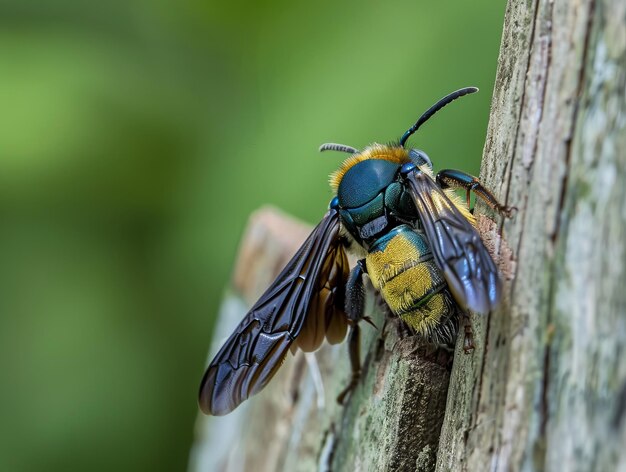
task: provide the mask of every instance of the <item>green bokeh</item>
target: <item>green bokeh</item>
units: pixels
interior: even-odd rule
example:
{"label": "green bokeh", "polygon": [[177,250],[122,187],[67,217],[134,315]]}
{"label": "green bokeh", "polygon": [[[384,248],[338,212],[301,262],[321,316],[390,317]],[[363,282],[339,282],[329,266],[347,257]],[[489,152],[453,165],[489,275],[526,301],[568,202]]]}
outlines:
{"label": "green bokeh", "polygon": [[3,377],[0,399],[0,471],[60,470],[183,470],[186,465],[196,411],[196,393],[222,288],[226,286],[239,237],[250,212],[265,203],[272,203],[312,223],[321,217],[331,196],[326,179],[342,157],[335,153],[317,154],[319,143],[335,140],[361,148],[372,141],[393,141],[433,102],[447,92],[468,85],[479,85],[482,94],[461,100],[427,124],[411,142],[429,153],[437,168],[454,167],[477,173],[483,145],[505,4],[485,0],[442,2],[417,1],[219,2],[144,0],[98,2],[17,0],[0,2],[0,364]]}

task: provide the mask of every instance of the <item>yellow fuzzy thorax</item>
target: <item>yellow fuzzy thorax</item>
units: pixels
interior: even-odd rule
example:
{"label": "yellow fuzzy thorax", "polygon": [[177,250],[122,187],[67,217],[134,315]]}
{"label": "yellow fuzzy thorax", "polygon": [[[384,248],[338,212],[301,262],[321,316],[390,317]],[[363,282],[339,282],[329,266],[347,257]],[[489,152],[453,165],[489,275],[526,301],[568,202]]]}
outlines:
{"label": "yellow fuzzy thorax", "polygon": [[339,169],[331,174],[329,178],[330,185],[334,192],[337,192],[341,180],[348,170],[358,163],[370,159],[378,159],[387,160],[394,163],[401,164],[410,162],[408,151],[400,146],[393,146],[374,143],[366,148],[358,154],[354,154],[347,158],[341,165]]}

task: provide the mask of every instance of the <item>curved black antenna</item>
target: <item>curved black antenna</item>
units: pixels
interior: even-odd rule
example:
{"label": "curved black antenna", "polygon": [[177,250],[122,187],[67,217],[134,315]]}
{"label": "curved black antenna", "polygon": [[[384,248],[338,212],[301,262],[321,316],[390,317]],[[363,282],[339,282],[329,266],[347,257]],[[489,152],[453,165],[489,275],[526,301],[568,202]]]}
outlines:
{"label": "curved black antenna", "polygon": [[346,145],[334,143],[325,143],[320,146],[319,149],[320,152],[329,151],[336,151],[349,153],[354,154],[360,152],[356,148]]}
{"label": "curved black antenna", "polygon": [[429,119],[442,108],[458,98],[468,94],[474,93],[480,90],[476,87],[466,87],[453,92],[447,95],[438,101],[425,112],[422,115],[413,126],[404,133],[400,140],[400,145],[403,147],[410,136],[418,130],[420,126],[424,124]]}

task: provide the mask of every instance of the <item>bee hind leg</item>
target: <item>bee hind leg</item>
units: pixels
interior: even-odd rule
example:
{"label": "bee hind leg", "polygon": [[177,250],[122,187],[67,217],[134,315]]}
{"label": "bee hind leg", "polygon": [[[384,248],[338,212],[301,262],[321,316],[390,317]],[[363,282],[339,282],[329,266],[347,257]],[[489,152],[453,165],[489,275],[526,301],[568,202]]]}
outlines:
{"label": "bee hind leg", "polygon": [[338,395],[337,400],[338,404],[344,404],[345,400],[357,385],[361,375],[360,354],[360,327],[355,323],[351,328],[349,339],[349,353],[352,373],[350,381],[346,388]]}
{"label": "bee hind leg", "polygon": [[338,403],[342,404],[357,385],[361,375],[360,354],[360,328],[357,322],[364,320],[373,325],[372,320],[368,317],[364,317],[365,295],[365,290],[363,282],[363,274],[366,272],[364,260],[360,260],[350,273],[346,286],[345,307],[345,311],[351,325],[348,344],[351,369],[352,375],[349,384],[339,395],[337,399]]}
{"label": "bee hind leg", "polygon": [[475,177],[462,171],[451,169],[446,169],[439,172],[436,177],[436,181],[441,188],[464,189],[466,192],[466,200],[468,209],[470,209],[470,195],[473,190],[475,195],[486,203],[491,208],[500,214],[510,219],[517,210],[517,207],[503,205],[499,203],[493,194],[483,186],[481,182]]}

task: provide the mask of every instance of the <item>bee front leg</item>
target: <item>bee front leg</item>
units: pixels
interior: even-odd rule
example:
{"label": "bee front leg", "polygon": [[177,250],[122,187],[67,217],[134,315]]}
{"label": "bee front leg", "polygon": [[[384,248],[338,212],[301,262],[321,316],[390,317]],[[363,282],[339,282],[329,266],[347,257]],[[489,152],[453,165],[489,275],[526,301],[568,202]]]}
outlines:
{"label": "bee front leg", "polygon": [[464,189],[466,192],[466,198],[468,209],[470,208],[470,192],[473,191],[476,196],[485,202],[488,206],[502,215],[508,218],[512,217],[517,208],[500,204],[492,193],[484,187],[480,181],[475,177],[462,171],[451,169],[446,169],[439,172],[436,177],[436,181],[441,188]]}
{"label": "bee front leg", "polygon": [[372,322],[368,318],[364,318],[365,294],[365,290],[363,282],[363,274],[366,272],[364,260],[360,260],[351,272],[346,285],[345,307],[345,311],[351,325],[348,344],[352,375],[349,384],[339,395],[337,399],[338,403],[343,404],[347,397],[357,385],[361,375],[360,354],[360,329],[358,322],[363,319],[367,321]]}

